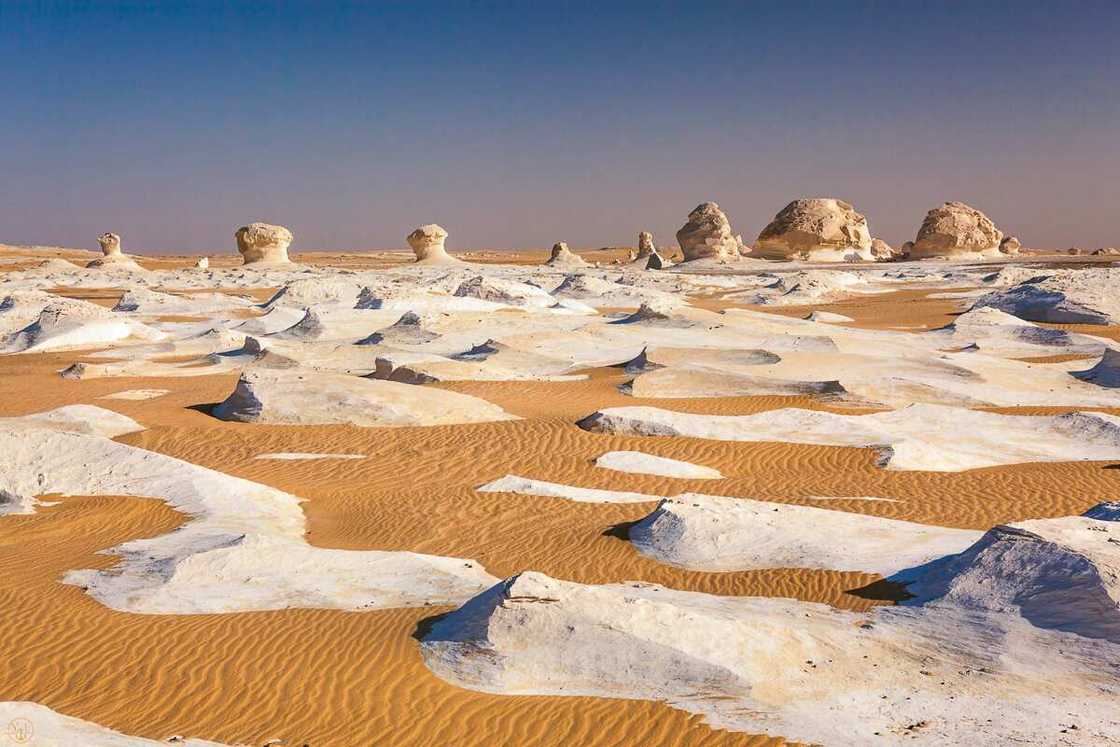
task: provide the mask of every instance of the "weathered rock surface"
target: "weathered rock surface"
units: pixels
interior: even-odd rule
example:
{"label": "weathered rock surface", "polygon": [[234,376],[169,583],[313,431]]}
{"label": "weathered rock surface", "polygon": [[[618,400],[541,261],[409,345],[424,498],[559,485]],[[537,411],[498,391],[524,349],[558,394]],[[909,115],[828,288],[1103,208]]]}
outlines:
{"label": "weathered rock surface", "polygon": [[282,226],[256,222],[239,228],[235,233],[238,250],[242,256],[244,265],[255,264],[270,265],[290,263],[288,248],[293,240],[292,232]]}
{"label": "weathered rock surface", "polygon": [[997,256],[1003,236],[989,217],[980,211],[962,202],[948,202],[929,211],[917,233],[910,255],[916,259],[935,257]]}
{"label": "weathered rock surface", "polygon": [[1022,246],[1020,241],[1017,237],[1011,236],[1007,236],[999,243],[999,249],[1002,254],[1011,255],[1018,255]]}
{"label": "weathered rock surface", "polygon": [[872,241],[866,219],[848,203],[834,198],[808,198],[796,200],[787,205],[760,234],[754,248],[755,256],[772,259],[815,261],[847,261],[876,259],[871,251]]}
{"label": "weathered rock surface", "polygon": [[716,202],[706,202],[697,206],[689,215],[686,224],[677,231],[676,237],[681,247],[685,261],[704,259],[713,259],[723,262],[737,260],[739,256],[739,244],[735,241],[728,219]]}
{"label": "weathered rock surface", "polygon": [[600,455],[595,461],[596,466],[617,471],[639,474],[645,474],[684,479],[720,479],[724,476],[716,469],[679,460],[657,456],[636,451],[612,451]]}

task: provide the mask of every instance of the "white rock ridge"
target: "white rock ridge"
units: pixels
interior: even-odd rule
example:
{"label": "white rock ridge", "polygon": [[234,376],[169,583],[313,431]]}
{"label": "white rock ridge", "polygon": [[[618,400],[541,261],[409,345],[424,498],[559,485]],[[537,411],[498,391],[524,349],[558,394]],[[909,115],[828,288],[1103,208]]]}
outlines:
{"label": "white rock ridge", "polygon": [[734,441],[769,441],[869,448],[878,452],[880,466],[893,470],[957,471],[1008,464],[1061,461],[1112,460],[1120,458],[1120,417],[1106,414],[1077,412],[1050,416],[1023,416],[998,414],[940,405],[912,405],[899,410],[865,415],[840,415],[827,412],[788,408],[741,416],[696,415],[646,407],[604,408],[578,422],[579,427],[594,432],[650,436],[679,436]]}
{"label": "white rock ridge", "polygon": [[487,422],[517,419],[497,406],[475,397],[439,389],[318,371],[298,370],[256,370],[243,373],[233,393],[213,410],[214,416],[224,420],[269,424],[350,424],[369,427],[421,426]]}
{"label": "white rock ridge", "polygon": [[629,527],[629,540],[644,554],[674,566],[703,571],[740,571],[773,568],[806,568],[869,572],[888,575],[964,550],[980,538],[982,532],[934,526],[808,506],[688,493],[663,500],[655,511]]}

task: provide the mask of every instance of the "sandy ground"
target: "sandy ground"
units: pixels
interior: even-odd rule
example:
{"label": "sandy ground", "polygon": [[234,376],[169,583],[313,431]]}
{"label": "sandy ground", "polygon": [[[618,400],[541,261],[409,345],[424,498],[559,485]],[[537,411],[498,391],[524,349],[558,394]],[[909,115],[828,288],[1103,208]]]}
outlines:
{"label": "sandy ground", "polygon": [[[732,573],[689,572],[654,562],[623,541],[627,524],[649,513],[655,504],[592,504],[500,493],[476,493],[473,488],[508,473],[582,486],[669,495],[689,490],[796,502],[913,521],[979,529],[1008,521],[1079,513],[1095,503],[1120,497],[1120,466],[1089,463],[1032,464],[950,473],[877,470],[868,450],[767,443],[719,442],[680,438],[643,439],[587,433],[572,422],[602,407],[646,404],[616,391],[625,376],[617,369],[596,369],[586,382],[464,382],[438,385],[485,398],[524,419],[477,425],[390,429],[337,426],[267,426],[220,422],[204,412],[232,390],[236,376],[63,380],[54,373],[83,356],[67,354],[0,357],[0,415],[21,415],[71,403],[103,404],[102,395],[129,389],[167,389],[170,394],[146,401],[113,401],[111,407],[148,427],[119,440],[307,497],[308,541],[317,546],[353,549],[398,549],[474,558],[500,578],[528,568],[584,584],[640,579],[679,589],[729,595],[784,596],[858,610],[889,602],[892,592],[869,574],[792,570]],[[436,677],[422,664],[413,636],[440,608],[355,612],[296,610],[243,614],[170,616],[131,615],[110,610],[58,579],[69,569],[109,567],[115,560],[96,552],[128,539],[162,534],[183,520],[158,500],[70,496],[36,514],[0,520],[0,700],[28,700],[132,734],[162,739],[173,733],[254,745],[276,737],[294,745],[419,744],[443,745],[546,744],[617,745],[784,744],[779,740],[715,731],[694,717],[657,703],[586,698],[492,696],[455,688]],[[951,322],[955,305],[915,290],[829,305],[861,327],[927,329]],[[633,449],[717,468],[724,480],[687,480],[612,472],[592,465],[603,451]],[[747,414],[780,407],[828,407],[808,398],[754,397],[648,401],[659,407],[698,413]],[[253,458],[263,453],[308,451],[366,455],[365,459],[280,462]],[[881,496],[897,501],[813,501],[810,496]],[[82,296],[111,307],[120,292],[105,291]],[[800,316],[816,306],[766,310]]]}

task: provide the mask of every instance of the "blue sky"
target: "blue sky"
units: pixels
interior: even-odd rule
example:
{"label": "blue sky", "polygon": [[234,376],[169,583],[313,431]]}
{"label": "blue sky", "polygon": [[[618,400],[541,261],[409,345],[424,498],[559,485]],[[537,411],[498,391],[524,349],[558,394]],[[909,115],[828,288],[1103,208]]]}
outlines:
{"label": "blue sky", "polygon": [[0,174],[0,241],[94,247],[97,234],[114,229],[132,252],[233,251],[232,230],[253,219],[282,223],[297,235],[293,249],[393,248],[415,225],[437,221],[450,231],[449,248],[541,247],[562,239],[579,248],[632,242],[644,227],[666,244],[698,201],[717,200],[749,243],[776,212],[795,197],[825,195],[847,199],[869,218],[872,232],[895,244],[912,237],[927,209],[952,198],[972,203],[1030,246],[1120,245],[1120,55],[1120,3],[442,3],[24,2],[0,1]]}

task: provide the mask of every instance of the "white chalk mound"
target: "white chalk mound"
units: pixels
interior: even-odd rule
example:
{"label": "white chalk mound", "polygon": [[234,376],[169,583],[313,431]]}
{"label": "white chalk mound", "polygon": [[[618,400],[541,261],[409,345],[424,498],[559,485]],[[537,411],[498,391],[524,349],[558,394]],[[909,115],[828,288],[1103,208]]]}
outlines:
{"label": "white chalk mound", "polygon": [[774,410],[747,416],[718,416],[689,414],[647,407],[627,407],[602,409],[578,422],[579,427],[595,432],[651,436],[680,436],[735,441],[767,441],[871,448],[879,452],[879,465],[892,470],[955,471],[1028,462],[1107,460],[1120,458],[1120,417],[1099,413],[1076,412],[1052,416],[1022,416],[997,414],[941,405],[919,404],[888,412],[852,416],[792,408]]}
{"label": "white chalk mound", "polygon": [[674,566],[703,571],[739,571],[772,568],[811,568],[869,572],[887,575],[962,551],[979,539],[982,532],[939,527],[814,507],[688,493],[662,501],[656,510],[630,527],[629,539],[642,553]]}
{"label": "white chalk mound", "polygon": [[[997,277],[997,282],[1003,277],[1023,279],[1010,287],[1000,288],[980,297],[972,307],[993,307],[1026,320],[1051,323],[1114,324],[1120,322],[1120,299],[1114,291],[1120,281],[1120,269],[1100,268],[1033,273],[1023,273],[1021,268],[1006,268]],[[1021,272],[1006,272],[1013,269]]]}
{"label": "white chalk mound", "polygon": [[233,393],[213,410],[214,416],[224,420],[270,424],[348,424],[370,427],[422,426],[488,422],[516,419],[497,406],[475,397],[444,390],[352,376],[314,371],[254,370],[242,374]]}
{"label": "white chalk mound", "polygon": [[552,247],[549,260],[546,261],[546,265],[551,267],[570,268],[586,267],[590,265],[583,258],[571,251],[565,242],[558,242]]}
{"label": "white chalk mound", "polygon": [[657,456],[635,451],[612,451],[603,454],[595,460],[596,466],[617,471],[638,474],[645,474],[686,479],[722,479],[723,475],[718,470],[684,461]]}
{"label": "white chalk mound", "polygon": [[[40,416],[0,421],[0,485],[18,495],[64,494],[157,497],[189,517],[187,523],[169,534],[127,542],[106,551],[121,558],[119,565],[107,570],[80,570],[66,574],[66,582],[83,587],[102,604],[122,611],[153,614],[190,614],[311,607],[353,610],[458,603],[495,581],[474,561],[404,552],[331,550],[308,546],[300,497],[105,438],[60,430],[50,412]],[[93,419],[121,418],[105,410]]]}
{"label": "white chalk mound", "polygon": [[0,345],[0,353],[25,353],[94,347],[130,339],[152,342],[166,339],[167,334],[136,321],[122,318],[106,309],[88,302],[57,297],[44,306],[35,321],[22,329],[7,336]]}

